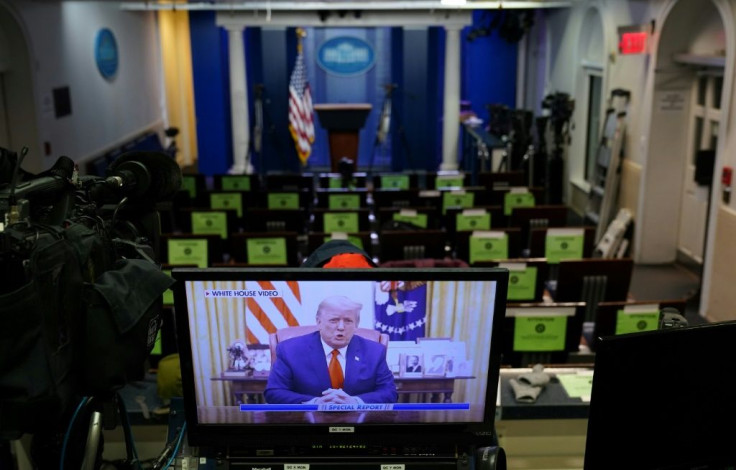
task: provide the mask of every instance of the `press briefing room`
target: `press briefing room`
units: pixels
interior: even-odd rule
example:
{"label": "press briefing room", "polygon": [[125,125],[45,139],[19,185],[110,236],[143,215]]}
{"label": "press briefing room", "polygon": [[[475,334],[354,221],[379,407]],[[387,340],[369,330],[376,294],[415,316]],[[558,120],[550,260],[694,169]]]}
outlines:
{"label": "press briefing room", "polygon": [[731,198],[736,136],[730,113],[736,114],[736,0],[201,0],[0,0],[0,432],[0,469],[481,470],[735,470],[736,310],[736,201]]}

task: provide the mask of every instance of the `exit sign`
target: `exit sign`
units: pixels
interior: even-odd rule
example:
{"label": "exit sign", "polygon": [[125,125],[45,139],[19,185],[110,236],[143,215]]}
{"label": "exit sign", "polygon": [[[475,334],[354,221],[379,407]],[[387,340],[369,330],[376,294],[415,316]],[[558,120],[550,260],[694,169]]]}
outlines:
{"label": "exit sign", "polygon": [[619,53],[623,55],[644,54],[648,53],[648,43],[650,34],[648,26],[627,26],[618,28],[619,38]]}

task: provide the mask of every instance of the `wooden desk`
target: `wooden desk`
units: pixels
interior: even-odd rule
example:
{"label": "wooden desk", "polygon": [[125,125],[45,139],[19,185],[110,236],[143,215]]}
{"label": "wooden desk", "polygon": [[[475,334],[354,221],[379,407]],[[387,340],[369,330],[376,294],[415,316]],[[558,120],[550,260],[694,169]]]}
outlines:
{"label": "wooden desk", "polygon": [[[394,378],[398,394],[398,401],[402,403],[413,402],[451,403],[455,380],[473,379],[473,376],[460,376],[456,377],[428,377]],[[263,395],[268,377],[213,377],[212,381],[221,381],[230,383],[234,404],[255,403],[266,403]]]}

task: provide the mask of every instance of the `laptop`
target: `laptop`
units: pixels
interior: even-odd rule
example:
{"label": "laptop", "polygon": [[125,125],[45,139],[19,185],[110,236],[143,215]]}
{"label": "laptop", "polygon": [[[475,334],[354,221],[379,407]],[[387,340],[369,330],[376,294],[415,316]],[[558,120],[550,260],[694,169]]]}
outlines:
{"label": "laptop", "polygon": [[[377,463],[402,461],[403,468],[457,468],[457,456],[470,455],[483,447],[495,445],[494,424],[500,367],[501,345],[509,272],[501,268],[385,268],[363,269],[279,268],[222,268],[174,268],[174,307],[181,362],[188,444],[200,448],[200,454],[254,468],[275,462],[289,462],[316,470],[338,459]],[[363,399],[350,402],[324,401],[310,395],[293,400],[282,399],[276,390],[315,395],[312,382],[327,376],[327,362],[321,344],[316,312],[336,299],[360,306],[353,337],[344,352],[344,392]],[[386,395],[359,389],[379,384],[396,391]]]}

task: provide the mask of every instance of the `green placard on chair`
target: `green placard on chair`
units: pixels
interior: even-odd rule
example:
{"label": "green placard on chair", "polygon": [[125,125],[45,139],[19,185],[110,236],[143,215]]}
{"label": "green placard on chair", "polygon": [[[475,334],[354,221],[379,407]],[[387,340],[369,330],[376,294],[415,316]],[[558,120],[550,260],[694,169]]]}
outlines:
{"label": "green placard on chair", "polygon": [[157,333],[154,345],[150,353],[152,355],[161,355],[162,353],[162,334],[160,328],[157,332]]}
{"label": "green placard on chair", "polygon": [[287,259],[286,239],[282,237],[275,238],[251,238],[246,241],[247,259],[249,264],[282,265],[288,264]]}
{"label": "green placard on chair", "polygon": [[440,188],[457,187],[464,187],[464,175],[459,175],[440,175],[436,176],[435,181],[435,188],[440,189]]}
{"label": "green placard on chair", "polygon": [[570,259],[579,259],[583,258],[584,228],[548,228],[545,240],[545,256],[549,264],[558,264],[561,260]]}
{"label": "green placard on chair", "polygon": [[188,192],[190,198],[194,199],[197,195],[196,178],[192,176],[183,175],[181,183],[180,190],[184,190]]}
{"label": "green placard on chair", "polygon": [[267,205],[268,209],[278,210],[279,209],[299,209],[299,193],[278,192],[276,193],[269,193],[267,197]]}
{"label": "green placard on chair", "polygon": [[324,232],[359,232],[359,214],[356,212],[324,212],[323,229]]}
{"label": "green placard on chair", "polygon": [[487,230],[491,230],[491,214],[485,210],[479,209],[468,209],[456,214],[456,230],[459,231]]}
{"label": "green placard on chair", "polygon": [[210,207],[213,209],[234,209],[238,217],[242,217],[243,210],[242,203],[242,198],[240,193],[233,192],[229,193],[210,193]]}
{"label": "green placard on chair", "polygon": [[362,239],[358,236],[348,234],[344,232],[334,232],[329,235],[324,237],[323,241],[326,242],[330,240],[346,240],[361,249],[364,249],[363,243]]}
{"label": "green placard on chair", "polygon": [[567,317],[554,316],[524,317],[516,317],[514,322],[513,349],[516,352],[559,351],[564,351],[566,338]]}
{"label": "green placard on chair", "polygon": [[512,187],[504,196],[504,215],[511,215],[513,208],[518,207],[535,207],[535,199],[533,193],[529,192],[527,187]]}
{"label": "green placard on chair", "polygon": [[508,301],[530,301],[535,299],[537,276],[537,267],[527,266],[526,263],[499,263],[499,267],[509,269],[509,283],[507,297]]}
{"label": "green placard on chair", "polygon": [[508,237],[506,233],[490,231],[486,232],[482,231],[472,233],[469,239],[469,263],[472,264],[478,261],[489,261],[501,259],[508,259]]}
{"label": "green placard on chair", "polygon": [[638,305],[624,306],[624,309],[617,311],[616,319],[615,334],[621,334],[646,331],[654,330],[658,329],[660,312],[658,304],[644,304]]}
{"label": "green placard on chair", "polygon": [[444,214],[448,208],[471,208],[474,204],[474,192],[459,191],[444,191],[442,197],[442,209]]}
{"label": "green placard on chair", "polygon": [[220,177],[221,179],[221,188],[226,191],[251,191],[251,183],[250,176],[246,175],[224,175]]}
{"label": "green placard on chair", "polygon": [[350,179],[347,183],[346,187],[343,186],[343,178],[340,176],[330,176],[328,182],[328,189],[338,189],[342,188],[347,189],[355,189],[357,185],[354,178]]}
{"label": "green placard on chair", "polygon": [[332,210],[347,209],[360,209],[360,195],[356,194],[328,194],[328,208]]}
{"label": "green placard on chair", "polygon": [[392,220],[402,222],[407,222],[418,226],[422,228],[427,228],[427,214],[420,214],[415,210],[403,209],[398,212],[392,215]]}
{"label": "green placard on chair", "polygon": [[197,235],[208,234],[218,234],[222,239],[227,238],[228,234],[227,220],[227,216],[226,212],[203,212],[193,211],[191,214],[192,233]]}
{"label": "green placard on chair", "polygon": [[189,265],[195,265],[200,268],[206,268],[208,265],[208,239],[167,239],[168,255],[167,264],[178,265],[186,264]]}
{"label": "green placard on chair", "polygon": [[[163,292],[162,297],[162,301],[163,305],[173,305],[174,303],[173,292],[170,287]],[[172,271],[169,269],[162,269],[162,272],[167,275],[170,276]]]}
{"label": "green placard on chair", "polygon": [[381,175],[380,180],[381,188],[404,189],[409,189],[410,180],[408,175]]}

